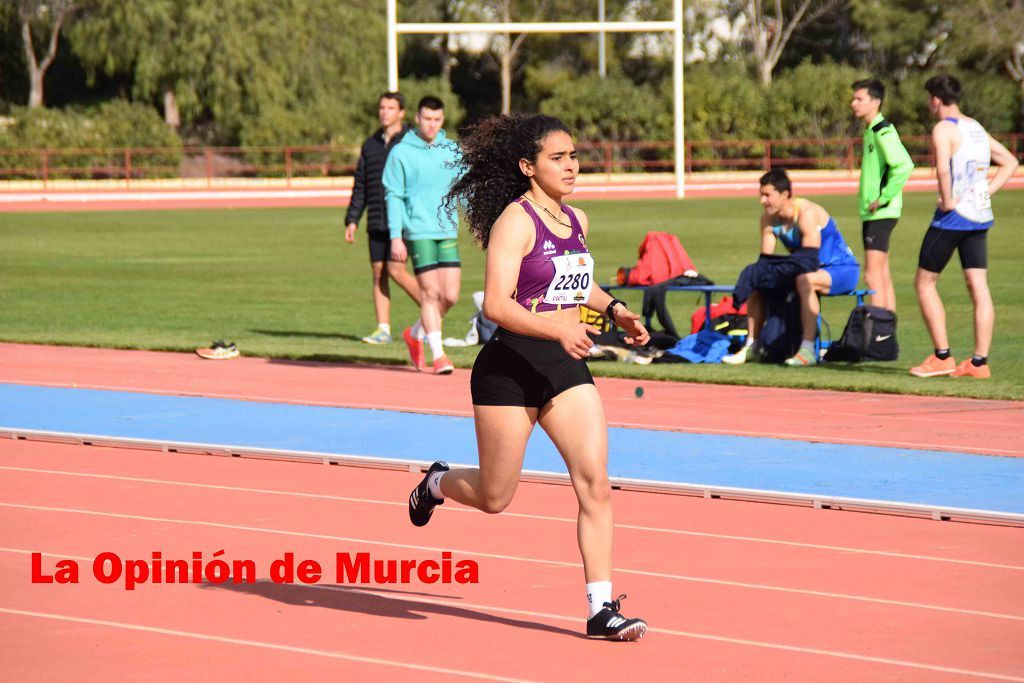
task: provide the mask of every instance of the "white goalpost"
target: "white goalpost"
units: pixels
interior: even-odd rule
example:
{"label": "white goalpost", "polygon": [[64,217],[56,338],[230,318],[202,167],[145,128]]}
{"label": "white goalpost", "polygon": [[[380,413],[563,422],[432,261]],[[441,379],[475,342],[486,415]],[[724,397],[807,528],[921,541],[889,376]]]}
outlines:
{"label": "white goalpost", "polygon": [[683,120],[683,24],[682,0],[673,0],[673,19],[669,21],[629,22],[532,22],[438,23],[397,23],[397,0],[387,0],[388,90],[397,90],[399,85],[398,68],[398,34],[506,33],[568,33],[671,32],[673,36],[674,147],[674,166],[676,193],[677,198],[684,198],[685,154]]}

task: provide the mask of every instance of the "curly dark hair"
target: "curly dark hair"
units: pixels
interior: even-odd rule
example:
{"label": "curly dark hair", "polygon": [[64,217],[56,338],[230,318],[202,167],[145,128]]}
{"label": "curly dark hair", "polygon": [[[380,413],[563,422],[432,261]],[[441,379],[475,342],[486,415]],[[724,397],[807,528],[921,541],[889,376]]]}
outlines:
{"label": "curly dark hair", "polygon": [[524,158],[533,161],[542,149],[545,138],[553,132],[560,131],[571,134],[567,126],[556,118],[544,115],[513,114],[489,118],[470,128],[461,141],[462,154],[461,167],[464,173],[445,197],[444,206],[451,214],[461,203],[465,208],[470,231],[485,250],[488,245],[490,231],[495,221],[510,202],[531,188],[529,181],[519,168],[519,160]]}

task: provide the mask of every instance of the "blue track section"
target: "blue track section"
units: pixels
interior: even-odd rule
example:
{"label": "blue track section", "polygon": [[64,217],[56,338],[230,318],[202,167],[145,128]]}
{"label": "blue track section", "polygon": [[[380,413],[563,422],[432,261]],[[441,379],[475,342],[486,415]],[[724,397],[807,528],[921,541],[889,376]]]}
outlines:
{"label": "blue track section", "polygon": [[[107,391],[0,384],[0,427],[135,438],[421,460],[444,459],[452,463],[475,465],[477,459],[473,421],[465,418],[405,413]],[[1024,513],[1024,459],[952,453],[634,429],[612,428],[610,432],[609,472],[612,476],[672,482],[737,487]],[[530,440],[524,465],[525,469],[565,473],[565,466],[548,438],[538,429]]]}

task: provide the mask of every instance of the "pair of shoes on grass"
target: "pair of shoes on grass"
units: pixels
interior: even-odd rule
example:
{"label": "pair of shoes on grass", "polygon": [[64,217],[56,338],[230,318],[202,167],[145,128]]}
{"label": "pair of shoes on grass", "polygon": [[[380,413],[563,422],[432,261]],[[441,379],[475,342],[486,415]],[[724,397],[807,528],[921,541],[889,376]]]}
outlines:
{"label": "pair of shoes on grass", "polygon": [[236,345],[232,342],[226,342],[222,340],[217,340],[212,343],[211,347],[198,349],[196,351],[197,355],[204,359],[217,360],[229,359],[237,357],[240,355]]}
{"label": "pair of shoes on grass", "polygon": [[940,359],[933,353],[919,365],[910,369],[910,375],[923,378],[942,376],[969,377],[980,379],[988,379],[992,375],[988,363],[976,367],[969,358],[957,365],[954,358],[950,356],[944,359]]}
{"label": "pair of shoes on grass", "polygon": [[[422,339],[417,339],[409,327],[403,331],[403,340],[405,341],[411,361],[416,370],[422,372],[426,370],[427,366],[425,356],[424,343]],[[433,360],[433,369],[435,374],[442,375],[452,374],[454,370],[454,365],[445,354]]]}

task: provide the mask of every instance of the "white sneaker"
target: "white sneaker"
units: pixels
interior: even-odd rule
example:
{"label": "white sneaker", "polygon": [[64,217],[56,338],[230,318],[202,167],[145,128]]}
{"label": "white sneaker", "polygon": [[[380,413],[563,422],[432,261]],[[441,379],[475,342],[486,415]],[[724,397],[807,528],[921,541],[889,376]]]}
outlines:
{"label": "white sneaker", "polygon": [[760,349],[756,343],[745,346],[734,354],[723,356],[722,363],[733,365],[739,365],[756,359]]}

